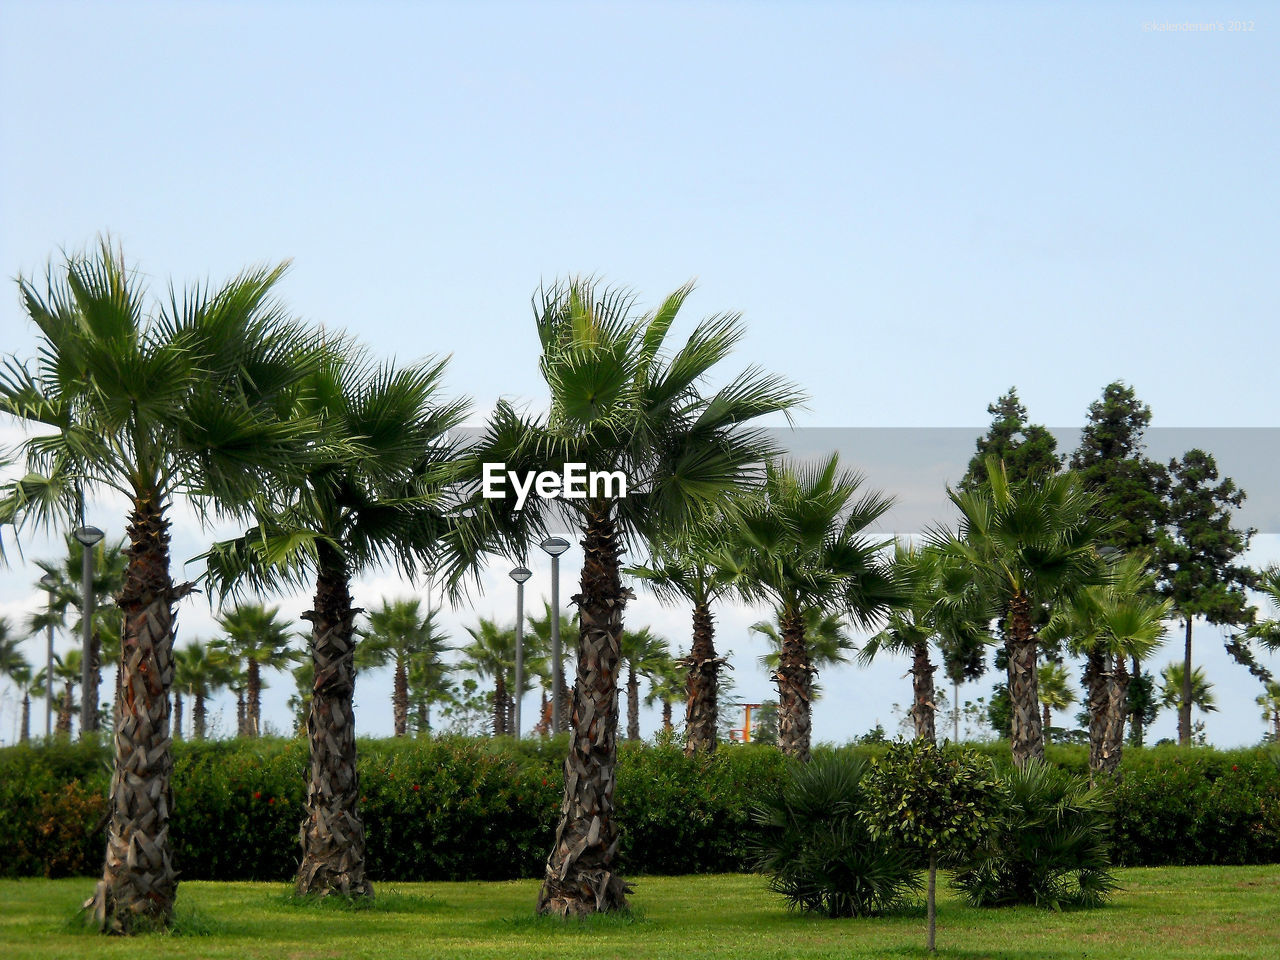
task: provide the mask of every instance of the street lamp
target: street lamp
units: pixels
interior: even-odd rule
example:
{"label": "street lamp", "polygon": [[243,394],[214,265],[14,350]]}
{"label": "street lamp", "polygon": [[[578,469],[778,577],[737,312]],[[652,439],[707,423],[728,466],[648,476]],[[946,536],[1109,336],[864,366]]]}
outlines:
{"label": "street lamp", "polygon": [[560,631],[559,584],[559,558],[571,545],[566,539],[557,536],[546,539],[540,545],[542,550],[552,557],[551,609],[551,628],[553,679],[552,712],[552,733],[559,733],[563,731],[562,703],[563,695],[563,678]]}
{"label": "street lamp", "polygon": [[58,582],[57,577],[51,573],[46,573],[40,580],[41,587],[48,593],[47,642],[47,664],[45,677],[46,697],[46,737],[52,738],[53,695],[54,629],[53,624],[54,590]]}
{"label": "street lamp", "polygon": [[83,547],[82,580],[82,669],[81,688],[82,694],[80,723],[82,739],[86,733],[97,729],[97,704],[93,702],[95,691],[91,689],[92,672],[97,660],[98,652],[91,649],[94,594],[92,586],[93,570],[93,547],[106,536],[102,530],[93,526],[81,526],[73,532],[75,538]]}
{"label": "street lamp", "polygon": [[521,733],[524,669],[523,652],[524,584],[533,575],[529,569],[522,565],[514,568],[508,574],[517,585],[517,615],[515,633],[516,653],[514,707],[515,711],[514,722],[514,737],[519,740]]}

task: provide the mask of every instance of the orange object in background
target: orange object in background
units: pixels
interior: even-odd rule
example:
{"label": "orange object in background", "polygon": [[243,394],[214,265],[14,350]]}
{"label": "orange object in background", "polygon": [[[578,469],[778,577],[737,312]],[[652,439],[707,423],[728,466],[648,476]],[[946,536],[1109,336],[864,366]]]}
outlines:
{"label": "orange object in background", "polygon": [[752,710],[759,711],[762,705],[758,704],[742,704],[745,712],[744,719],[744,725],[740,728],[732,728],[729,732],[730,739],[737,742],[751,742],[752,724]]}

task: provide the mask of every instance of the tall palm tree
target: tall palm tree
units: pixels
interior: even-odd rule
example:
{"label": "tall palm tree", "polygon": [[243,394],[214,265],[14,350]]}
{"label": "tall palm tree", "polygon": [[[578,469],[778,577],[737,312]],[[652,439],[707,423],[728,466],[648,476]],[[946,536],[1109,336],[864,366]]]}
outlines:
{"label": "tall palm tree", "polygon": [[1065,709],[1077,700],[1077,694],[1071,687],[1065,666],[1057,661],[1049,660],[1039,669],[1038,682],[1038,698],[1043,710],[1043,728],[1047,736],[1051,726],[1052,711]]}
{"label": "tall palm tree", "polygon": [[717,654],[714,643],[714,622],[711,606],[735,586],[740,574],[740,564],[734,554],[728,526],[723,517],[714,515],[684,535],[651,545],[653,555],[647,565],[629,568],[628,572],[645,582],[663,603],[685,603],[692,607],[692,644],[689,656],[683,660],[687,669],[685,730],[687,755],[714,751],[717,743],[719,672],[726,659]]}
{"label": "tall palm tree", "polygon": [[626,690],[627,704],[627,740],[640,740],[639,723],[639,682],[642,677],[651,679],[661,673],[671,659],[667,641],[654,635],[649,627],[637,631],[623,630],[620,646],[620,655],[627,668]]}
{"label": "tall palm tree", "polygon": [[1010,483],[1002,463],[994,457],[987,458],[988,479],[970,491],[958,492],[948,488],[948,497],[961,513],[958,533],[937,527],[930,536],[935,547],[964,567],[1001,616],[1007,656],[1008,687],[1012,708],[1012,751],[1014,763],[1021,768],[1031,759],[1044,759],[1044,740],[1038,696],[1036,613],[1040,606],[1065,601],[1086,587],[1107,582],[1109,569],[1095,546],[1110,526],[1095,515],[1098,498],[1083,487],[1071,471]]}
{"label": "tall palm tree", "polygon": [[868,537],[866,531],[890,506],[891,500],[875,492],[859,496],[862,476],[841,468],[837,453],[822,461],[800,466],[780,461],[768,463],[764,488],[744,500],[738,509],[736,535],[743,551],[743,594],[750,599],[772,602],[778,613],[780,650],[774,677],[779,689],[779,744],[783,752],[807,762],[810,749],[812,682],[816,669],[812,661],[806,618],[814,610],[867,627],[905,599],[905,592],[890,564],[879,555],[885,543]]}
{"label": "tall palm tree", "polygon": [[[115,662],[104,653],[118,653],[121,611],[115,606],[115,597],[123,586],[126,561],[123,540],[111,543],[104,539],[94,546],[93,569],[91,588],[93,603],[89,647],[84,653],[90,660],[89,681],[81,690],[80,712],[82,733],[98,729],[99,696],[102,662]],[[83,560],[85,547],[70,534],[65,539],[67,550],[61,560],[36,560],[38,567],[54,580],[49,592],[53,601],[46,612],[52,614],[56,629],[68,630],[76,638],[83,637]],[[108,648],[104,652],[104,638]]]}
{"label": "tall palm tree", "polygon": [[[258,500],[256,525],[239,538],[215,545],[208,556],[211,583],[221,592],[243,583],[261,589],[314,581],[314,606],[302,616],[311,622],[309,643],[315,678],[307,724],[310,756],[297,885],[299,894],[361,896],[372,894],[365,864],[365,833],[360,816],[354,705],[356,632],[351,582],[358,573],[389,562],[407,576],[436,567],[435,553],[450,533],[449,518],[453,505],[444,498],[455,454],[447,434],[465,418],[467,404],[440,396],[446,361],[430,361],[403,368],[371,363],[362,349],[346,341],[330,341],[323,363],[307,378],[298,409],[322,426],[325,437],[348,448],[340,457],[299,448],[294,453],[307,468],[294,485],[275,498]],[[469,571],[476,546],[465,560],[452,564],[454,571]]]}
{"label": "tall palm tree", "polygon": [[391,661],[394,669],[393,686],[393,708],[394,736],[407,736],[409,700],[409,679],[410,665],[414,657],[426,655],[438,662],[441,655],[450,648],[445,645],[445,638],[433,622],[434,611],[423,617],[419,599],[384,601],[381,607],[370,612],[368,627],[360,631],[362,666],[380,667]]}
{"label": "tall palm tree", "polygon": [[[848,623],[840,613],[825,612],[816,607],[809,607],[803,614],[806,651],[812,675],[816,677],[827,668],[850,662],[851,655],[858,653],[858,647],[848,632]],[[772,648],[758,658],[761,666],[773,676],[780,666],[785,639],[782,623],[783,613],[776,609],[774,622],[760,621],[750,626],[748,631],[764,636]],[[813,703],[821,698],[822,686],[815,682],[810,685],[809,702]]]}
{"label": "tall palm tree", "polygon": [[317,357],[314,335],[287,317],[271,296],[284,267],[249,270],[218,289],[207,284],[169,295],[150,308],[141,280],[105,239],[94,253],[68,256],[64,264],[50,267],[42,289],[25,278],[18,280],[25,312],[40,330],[39,358],[32,363],[9,358],[0,374],[0,410],[28,422],[38,432],[24,443],[28,473],[0,493],[0,522],[51,524],[57,519],[78,521],[82,499],[99,490],[115,490],[128,499],[128,564],[118,603],[124,622],[119,706],[104,871],[90,904],[93,917],[104,930],[128,933],[139,927],[169,924],[177,885],[168,833],[171,763],[169,717],[175,604],[193,588],[174,584],[170,570],[167,510],[175,497],[190,494],[199,510],[221,514],[232,512],[297,467],[293,451],[314,425],[294,409],[293,396]]}
{"label": "tall palm tree", "polygon": [[1165,630],[1164,621],[1171,612],[1172,602],[1157,595],[1154,575],[1149,572],[1149,557],[1139,553],[1113,559],[1111,582],[1089,587],[1056,609],[1039,635],[1048,642],[1065,639],[1073,653],[1085,655],[1084,681],[1089,719],[1090,773],[1114,773],[1122,760],[1124,719],[1128,714],[1129,662],[1142,663],[1162,643]]}
{"label": "tall palm tree", "polygon": [[859,662],[870,663],[882,651],[912,656],[911,670],[913,693],[911,715],[916,738],[936,742],[936,709],[934,675],[937,669],[931,658],[931,645],[937,645],[944,653],[959,646],[989,642],[987,626],[989,615],[980,593],[974,589],[964,569],[935,550],[921,550],[899,541],[895,546],[895,567],[908,592],[908,602],[890,613],[885,628],[870,638],[859,653]]}
{"label": "tall palm tree", "polygon": [[613,804],[618,716],[617,692],[623,612],[630,593],[621,583],[621,555],[635,541],[679,534],[723,508],[728,497],[757,479],[760,464],[776,451],[773,442],[750,421],[792,407],[800,398],[795,388],[780,379],[749,368],[707,397],[702,387],[744,332],[737,316],[721,315],[702,321],[682,345],[667,347],[668,335],[691,288],[678,289],[649,314],[637,315],[631,295],[576,280],[543,291],[535,302],[535,320],[542,347],[541,371],[551,394],[546,415],[520,415],[507,402],[499,403],[472,460],[471,474],[478,487],[484,463],[502,463],[521,478],[547,470],[565,476],[567,464],[581,465],[596,481],[579,496],[533,497],[518,511],[510,501],[476,497],[476,510],[507,525],[510,555],[520,556],[552,527],[568,521],[581,526],[584,558],[577,603],[580,619],[563,803],[538,902],[538,912],[557,915],[582,914],[624,908],[627,884],[614,870],[618,833]]}
{"label": "tall palm tree", "polygon": [[261,691],[265,684],[262,675],[263,669],[283,671],[301,658],[302,654],[291,646],[293,638],[286,623],[279,616],[279,607],[268,607],[260,603],[241,603],[216,619],[225,634],[214,641],[215,648],[225,654],[225,661],[233,670],[242,669],[245,677],[245,736],[261,737]]}
{"label": "tall palm tree", "polygon": [[1255,701],[1262,710],[1262,718],[1264,723],[1270,726],[1270,738],[1273,743],[1280,743],[1280,681],[1270,680],[1265,683],[1264,693],[1257,696]]}
{"label": "tall palm tree", "polygon": [[[1184,681],[1184,663],[1175,661],[1166,666],[1162,672],[1161,695],[1161,706],[1183,712],[1186,685]],[[1202,667],[1194,667],[1190,679],[1191,698],[1190,705],[1204,713],[1217,712],[1216,699],[1212,691],[1215,684],[1207,680]]]}
{"label": "tall palm tree", "polygon": [[7,619],[0,617],[0,677],[6,678],[15,685],[22,694],[22,704],[20,734],[20,742],[27,742],[30,738],[30,690],[32,683],[32,672],[30,664],[22,653],[19,639],[11,634],[10,624]]}
{"label": "tall palm tree", "polygon": [[[207,735],[207,699],[218,691],[230,685],[234,671],[226,660],[217,656],[217,650],[212,645],[196,639],[189,642],[186,646],[175,650],[175,675],[174,679],[175,715],[179,714],[179,696],[186,695],[192,699],[192,730],[194,738],[199,741],[205,740]],[[175,731],[180,730],[180,723],[175,722]]]}

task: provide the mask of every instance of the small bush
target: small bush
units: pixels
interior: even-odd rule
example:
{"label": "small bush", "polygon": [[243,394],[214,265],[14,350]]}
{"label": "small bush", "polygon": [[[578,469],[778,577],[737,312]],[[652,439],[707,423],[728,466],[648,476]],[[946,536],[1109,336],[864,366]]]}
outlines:
{"label": "small bush", "polygon": [[1015,769],[1004,776],[1005,803],[1000,824],[987,841],[976,850],[971,860],[954,874],[953,883],[972,906],[1031,904],[1058,909],[1064,906],[1096,907],[1104,902],[1115,887],[1108,850],[1110,801],[1101,789],[1089,787],[1087,781],[1044,763],[1032,762],[1020,770]]}
{"label": "small bush", "polygon": [[921,891],[922,884],[908,854],[890,840],[874,840],[861,816],[865,798],[862,782],[868,766],[863,759],[839,754],[816,757],[809,765],[795,765],[782,789],[759,804],[753,816],[761,832],[757,845],[756,868],[770,875],[770,887],[784,896],[789,906],[831,917],[872,916],[898,908]]}

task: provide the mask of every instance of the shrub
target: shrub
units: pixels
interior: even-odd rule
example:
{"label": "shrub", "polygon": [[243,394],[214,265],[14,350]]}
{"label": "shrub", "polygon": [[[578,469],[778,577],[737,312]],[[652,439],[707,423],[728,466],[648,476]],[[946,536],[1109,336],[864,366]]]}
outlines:
{"label": "shrub", "polygon": [[753,816],[761,832],[757,844],[756,868],[770,875],[770,887],[785,897],[789,906],[834,917],[877,915],[898,907],[920,891],[922,884],[908,854],[890,839],[874,840],[861,815],[865,799],[863,780],[868,764],[860,758],[836,754],[817,757],[806,765],[794,765],[784,786],[758,804]]}
{"label": "shrub", "polygon": [[953,875],[953,883],[972,906],[1031,904],[1059,909],[1066,905],[1088,907],[1101,905],[1117,884],[1109,869],[1109,826],[1110,802],[1101,788],[1090,788],[1086,780],[1035,760],[1004,776],[1005,795],[1002,820],[987,842],[978,847],[971,860]]}

